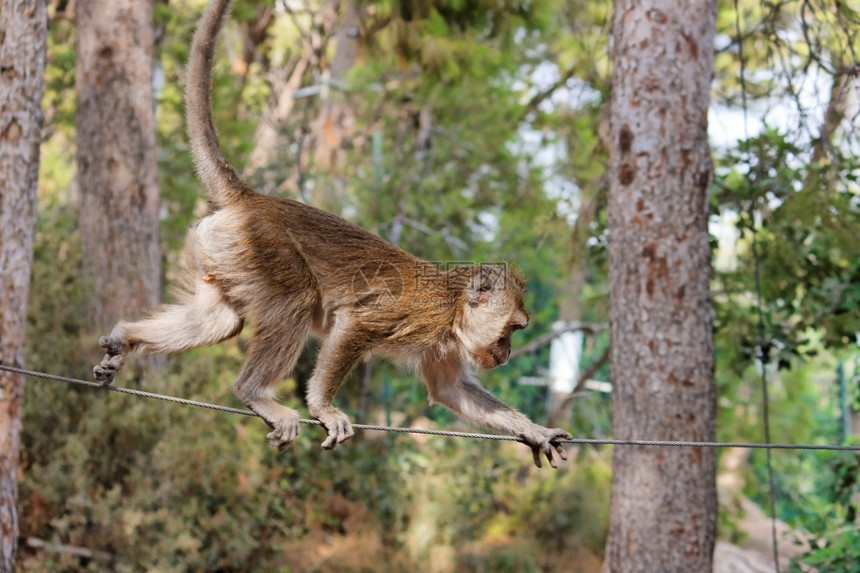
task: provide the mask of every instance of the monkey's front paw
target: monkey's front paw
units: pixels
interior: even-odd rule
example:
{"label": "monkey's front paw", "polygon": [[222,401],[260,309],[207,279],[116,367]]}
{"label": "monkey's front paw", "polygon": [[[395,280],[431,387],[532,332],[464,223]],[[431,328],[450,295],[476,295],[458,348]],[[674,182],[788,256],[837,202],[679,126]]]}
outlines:
{"label": "monkey's front paw", "polygon": [[330,450],[342,443],[354,435],[354,431],[352,428],[349,418],[341,411],[335,408],[331,408],[316,416],[326,429],[328,436],[321,446],[324,449]]}
{"label": "monkey's front paw", "polygon": [[290,414],[277,420],[271,425],[273,429],[267,436],[269,443],[279,451],[283,451],[298,437],[300,430],[299,416],[297,412],[290,412]]}
{"label": "monkey's front paw", "polygon": [[536,426],[531,432],[520,435],[520,440],[531,448],[533,453],[534,463],[538,468],[542,468],[541,458],[541,454],[544,454],[552,467],[557,468],[557,463],[554,457],[553,450],[558,453],[558,456],[563,460],[567,460],[567,456],[562,445],[557,441],[564,439],[572,439],[572,436],[567,432],[558,428],[551,429],[540,426]]}
{"label": "monkey's front paw", "polygon": [[109,386],[114,380],[117,373],[122,367],[124,363],[123,345],[118,339],[106,336],[102,336],[99,340],[99,345],[107,351],[101,362],[93,368],[93,373],[95,380],[99,382],[104,386]]}

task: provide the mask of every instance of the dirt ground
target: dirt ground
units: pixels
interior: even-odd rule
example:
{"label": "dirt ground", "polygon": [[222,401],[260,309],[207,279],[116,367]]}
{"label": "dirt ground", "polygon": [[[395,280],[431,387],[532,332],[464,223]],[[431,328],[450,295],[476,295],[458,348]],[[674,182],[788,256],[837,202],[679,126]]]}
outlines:
{"label": "dirt ground", "polygon": [[[736,545],[723,541],[717,541],[714,557],[714,573],[772,573],[776,570],[774,566],[771,521],[761,508],[746,498],[741,498],[741,504],[745,515],[739,525],[742,531],[746,532],[747,536],[742,542]],[[776,525],[780,571],[787,571],[790,558],[805,553],[807,546],[795,544],[796,533],[781,521],[777,521]]]}
{"label": "dirt ground", "polygon": [[[717,481],[721,503],[725,504],[728,499],[739,504],[743,514],[738,526],[747,536],[740,543],[734,544],[719,540],[715,548],[713,573],[772,573],[776,570],[773,557],[772,526],[769,516],[757,505],[742,495],[744,469],[747,463],[749,452],[743,449],[725,451],[721,459],[720,470]],[[776,532],[780,571],[786,571],[791,558],[805,552],[809,548],[804,544],[795,543],[800,535],[778,519],[776,525]]]}

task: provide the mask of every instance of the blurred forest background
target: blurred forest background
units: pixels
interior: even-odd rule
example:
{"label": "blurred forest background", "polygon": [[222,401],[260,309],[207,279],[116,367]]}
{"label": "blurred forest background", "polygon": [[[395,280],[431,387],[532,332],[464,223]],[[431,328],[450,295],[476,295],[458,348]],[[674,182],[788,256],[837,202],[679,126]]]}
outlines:
{"label": "blurred forest background", "polygon": [[[601,0],[473,1],[238,0],[218,50],[212,101],[225,155],[255,188],[327,208],[432,261],[512,261],[528,276],[531,323],[514,341],[522,350],[508,366],[480,375],[486,387],[542,424],[549,418],[581,437],[611,436],[609,395],[579,387],[574,396],[555,396],[537,381],[547,378],[553,322],[584,327],[582,369],[588,379],[611,382],[607,363],[606,126],[609,79],[610,3]],[[319,450],[322,433],[311,427],[282,455],[268,448],[262,421],[33,380],[25,388],[20,491],[20,571],[265,571],[594,571],[600,567],[607,529],[611,450],[581,448],[557,471],[535,469],[523,445],[362,433],[332,453]],[[757,229],[770,388],[772,440],[781,442],[841,443],[860,434],[860,311],[860,167],[858,6],[836,0],[739,0],[749,111],[748,141],[743,137],[735,4],[720,1],[710,127],[716,170],[712,204],[719,439],[762,441],[761,388],[755,356],[758,338],[751,228]],[[82,195],[77,169],[76,23],[72,1],[51,3],[35,248],[26,342],[27,368],[87,379],[102,353],[95,341],[111,325],[93,310],[93,295],[105,286],[91,266],[100,249],[82,232]],[[152,29],[157,178],[157,297],[168,298],[186,228],[205,212],[205,195],[193,172],[184,131],[182,92],[188,49],[204,0],[158,0]],[[857,534],[860,458],[851,453],[775,451],[777,513],[804,543],[792,567],[817,566],[820,571],[860,571],[860,538]],[[462,428],[456,418],[439,407],[427,407],[425,387],[410,373],[376,360],[356,370],[338,395],[339,405],[358,422]],[[121,385],[236,406],[230,389],[248,339],[243,334],[232,341],[124,371]],[[745,498],[766,506],[768,493],[763,451],[733,455],[733,481],[720,492],[720,538],[740,544]],[[303,411],[302,386],[312,364],[315,346],[310,343],[296,374],[281,387],[286,402]]]}

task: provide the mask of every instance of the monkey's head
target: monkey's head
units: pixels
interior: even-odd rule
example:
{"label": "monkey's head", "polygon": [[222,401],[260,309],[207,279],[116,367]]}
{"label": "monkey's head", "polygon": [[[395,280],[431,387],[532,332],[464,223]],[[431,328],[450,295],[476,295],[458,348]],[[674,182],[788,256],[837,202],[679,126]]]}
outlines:
{"label": "monkey's head", "polygon": [[525,328],[528,323],[529,315],[524,306],[523,298],[526,290],[526,280],[517,270],[504,265],[477,265],[466,270],[462,304],[456,320],[455,331],[466,354],[465,358],[480,368],[489,369],[494,368],[507,362],[511,351],[511,337],[514,331]]}

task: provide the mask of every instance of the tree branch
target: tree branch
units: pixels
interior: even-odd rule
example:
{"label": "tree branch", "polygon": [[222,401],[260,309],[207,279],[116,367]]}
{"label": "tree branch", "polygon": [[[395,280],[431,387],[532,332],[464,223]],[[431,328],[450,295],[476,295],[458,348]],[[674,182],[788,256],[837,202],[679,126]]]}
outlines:
{"label": "tree branch", "polygon": [[533,352],[538,349],[548,344],[554,339],[566,332],[580,331],[591,334],[599,332],[604,332],[608,330],[608,324],[602,323],[585,323],[578,321],[571,321],[563,325],[562,328],[544,334],[524,345],[512,351],[509,357],[511,360]]}
{"label": "tree branch", "polygon": [[52,544],[40,538],[34,537],[29,537],[26,542],[29,547],[36,549],[41,549],[52,552],[70,555],[81,558],[101,561],[112,562],[116,559],[115,555],[105,552],[72,545],[58,544]]}
{"label": "tree branch", "polygon": [[600,357],[593,361],[585,371],[580,374],[574,388],[569,394],[559,401],[549,414],[550,425],[557,425],[562,413],[572,406],[573,400],[584,393],[585,385],[596,373],[601,368],[608,362],[610,355],[610,351],[611,345],[607,345]]}
{"label": "tree branch", "polygon": [[543,101],[552,96],[555,91],[565,86],[568,80],[570,80],[575,74],[575,69],[571,68],[565,72],[562,76],[547,89],[534,95],[525,105],[520,115],[520,120],[530,113],[534,112]]}

